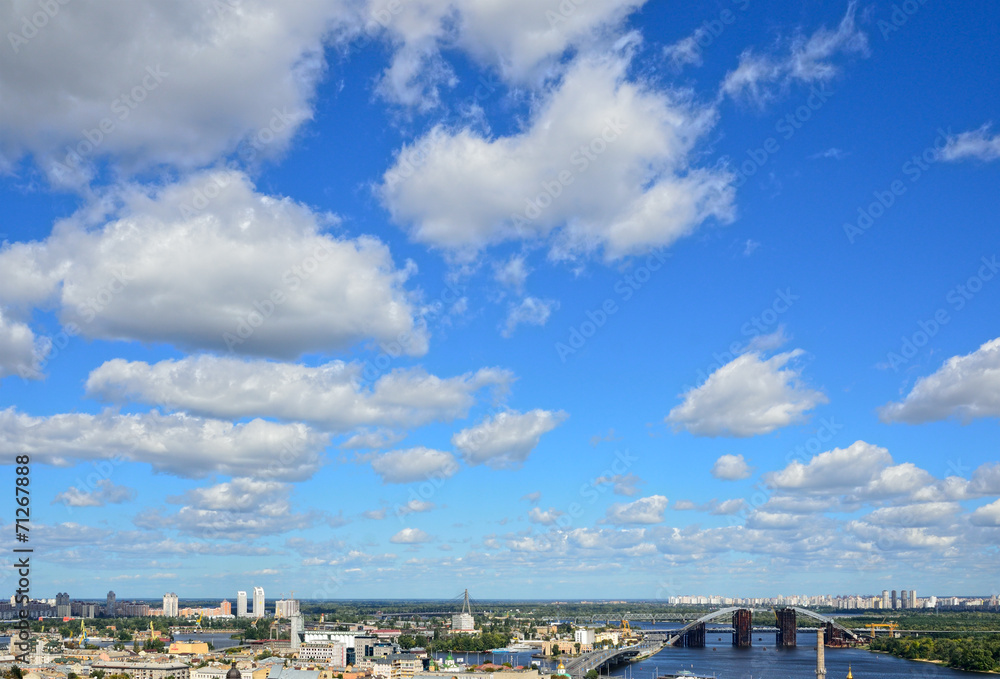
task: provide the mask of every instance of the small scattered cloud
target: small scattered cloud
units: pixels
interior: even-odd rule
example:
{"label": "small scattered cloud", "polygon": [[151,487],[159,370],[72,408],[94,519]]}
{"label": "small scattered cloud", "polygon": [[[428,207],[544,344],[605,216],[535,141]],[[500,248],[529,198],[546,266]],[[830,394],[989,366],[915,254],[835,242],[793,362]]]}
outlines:
{"label": "small scattered cloud", "polygon": [[390,538],[390,542],[396,544],[420,544],[429,542],[433,540],[431,536],[421,529],[409,528],[404,528]]}
{"label": "small scattered cloud", "polygon": [[848,153],[836,147],[832,147],[824,151],[811,155],[809,159],[829,159],[840,160],[847,157]]}
{"label": "small scattered cloud", "polygon": [[609,507],[604,522],[617,525],[640,524],[653,524],[662,523],[664,519],[664,513],[667,507],[668,500],[665,496],[654,495],[628,503],[615,503]]}
{"label": "small scattered cloud", "polygon": [[528,516],[531,522],[546,525],[554,525],[560,517],[564,515],[564,513],[553,508],[549,508],[548,510],[542,510],[538,507],[533,507],[529,512]]}
{"label": "small scattered cloud", "polygon": [[712,476],[718,479],[732,481],[745,479],[751,476],[753,471],[748,464],[742,455],[724,454],[717,459],[711,470]]}
{"label": "small scattered cloud", "polygon": [[511,338],[519,325],[526,325],[544,326],[554,310],[558,309],[559,301],[548,299],[541,299],[533,297],[526,297],[519,303],[510,305],[501,333],[504,338]]}
{"label": "small scattered cloud", "polygon": [[736,99],[749,101],[761,107],[778,96],[779,91],[785,90],[793,83],[822,83],[830,80],[839,72],[832,59],[839,54],[867,56],[869,52],[867,35],[856,27],[855,18],[858,2],[851,2],[843,19],[835,30],[821,28],[808,37],[799,34],[792,40],[787,54],[783,56],[761,55],[749,49],[741,54],[738,67],[726,75],[720,89],[720,93]]}
{"label": "small scattered cloud", "polygon": [[109,479],[102,479],[96,483],[94,489],[89,491],[79,489],[74,486],[61,493],[57,494],[52,504],[60,503],[70,507],[96,507],[108,504],[119,504],[131,501],[135,498],[136,493],[134,489],[113,484]]}
{"label": "small scattered cloud", "polygon": [[372,468],[384,483],[409,483],[428,480],[433,478],[446,479],[457,473],[459,466],[452,453],[421,447],[392,451],[380,454],[371,461]]}
{"label": "small scattered cloud", "polygon": [[612,485],[612,489],[615,494],[631,497],[636,495],[640,492],[638,486],[646,482],[635,474],[618,474],[611,476],[601,476],[595,479],[593,483],[595,486],[607,484]]}
{"label": "small scattered cloud", "polygon": [[945,147],[941,151],[940,156],[944,161],[955,162],[970,159],[975,159],[985,162],[989,162],[1000,159],[1000,134],[990,135],[991,123],[987,123],[978,129],[954,135],[948,137]]}

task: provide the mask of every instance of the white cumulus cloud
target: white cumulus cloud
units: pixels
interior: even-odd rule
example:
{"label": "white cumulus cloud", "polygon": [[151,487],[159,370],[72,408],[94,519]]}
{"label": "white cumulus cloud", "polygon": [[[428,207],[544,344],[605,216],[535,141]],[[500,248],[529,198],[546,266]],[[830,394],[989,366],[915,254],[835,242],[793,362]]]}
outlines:
{"label": "white cumulus cloud", "polygon": [[626,78],[626,57],[580,58],[571,66],[557,87],[544,95],[524,129],[509,136],[491,138],[471,129],[447,129],[440,126],[402,149],[384,176],[379,195],[397,223],[407,227],[415,240],[466,255],[499,241],[553,237],[553,255],[560,257],[600,250],[611,260],[665,246],[691,233],[711,217],[724,222],[733,218],[732,176],[723,170],[697,167],[693,159],[694,146],[714,122],[714,111],[694,106],[683,93],[659,91]]}
{"label": "white cumulus cloud", "polygon": [[542,435],[554,429],[566,419],[566,413],[536,409],[528,412],[505,411],[488,418],[470,428],[461,430],[452,437],[452,443],[459,451],[464,461],[470,465],[484,464],[495,469],[515,469],[521,466],[538,444]]}
{"label": "white cumulus cloud", "polygon": [[139,361],[111,360],[91,372],[86,384],[88,395],[120,403],[137,401],[207,416],[234,419],[257,416],[307,422],[328,430],[345,431],[364,426],[407,427],[464,417],[475,402],[476,392],[488,386],[504,390],[513,378],[509,372],[498,369],[484,369],[457,377],[441,379],[420,369],[399,369],[377,377],[369,388],[362,388],[367,373],[363,364],[335,361],[314,367],[294,364],[203,355],[149,364]]}
{"label": "white cumulus cloud", "polygon": [[[401,353],[424,354],[428,338],[403,287],[409,272],[395,268],[387,247],[374,237],[338,238],[323,232],[323,224],[331,219],[289,199],[258,194],[245,174],[209,171],[158,189],[125,188],[119,197],[122,202],[114,217],[95,229],[80,215],[57,223],[49,237],[40,242],[6,244],[0,251],[0,301],[11,305],[56,304],[63,324],[73,323],[85,337],[173,343],[185,349],[198,348],[291,359],[303,353],[341,350],[369,338],[395,344]],[[197,196],[207,185],[219,192],[199,210]]]}
{"label": "white cumulus cloud", "polygon": [[749,477],[753,472],[742,455],[724,454],[717,459],[710,472],[715,478],[723,480],[741,480]]}
{"label": "white cumulus cloud", "polygon": [[385,483],[408,483],[433,479],[443,480],[452,477],[458,470],[459,466],[452,453],[421,447],[397,450],[379,454],[371,462],[373,470]]}
{"label": "white cumulus cloud", "polygon": [[746,352],[713,372],[703,384],[684,393],[684,402],[672,409],[666,419],[677,430],[684,429],[698,436],[715,436],[747,437],[767,433],[804,420],[806,412],[827,401],[825,395],[804,385],[800,379],[800,370],[786,365],[804,353],[799,349],[764,359],[759,352]]}
{"label": "white cumulus cloud", "polygon": [[943,420],[952,417],[967,423],[975,418],[1000,418],[1000,337],[984,344],[976,351],[966,355],[951,357],[935,373],[919,379],[903,401],[890,403],[879,409],[880,418],[885,422],[903,422],[914,424]]}
{"label": "white cumulus cloud", "polygon": [[417,544],[430,542],[433,538],[423,530],[412,528],[404,528],[390,538],[390,542],[396,544]]}
{"label": "white cumulus cloud", "polygon": [[328,443],[328,436],[319,433],[302,424],[278,424],[257,419],[238,424],[183,415],[163,415],[156,412],[128,415],[105,413],[98,415],[73,413],[34,418],[8,407],[0,412],[0,447],[14,454],[29,454],[35,461],[61,466],[68,466],[79,460],[99,460],[111,470],[117,462],[130,461],[149,464],[156,471],[187,478],[197,478],[218,474],[288,480],[302,480],[312,475],[322,463],[321,454]]}
{"label": "white cumulus cloud", "polygon": [[[263,0],[223,0],[207,4],[199,0],[175,0],[166,4],[150,0],[133,0],[123,4],[59,2],[56,14],[26,43],[6,44],[0,55],[0,163],[10,165],[29,153],[55,183],[83,184],[93,176],[95,161],[108,158],[124,169],[140,169],[164,163],[186,170],[204,166],[244,144],[241,156],[271,156],[284,150],[300,125],[311,118],[315,87],[325,73],[324,47],[337,36],[350,33],[358,18],[347,2],[307,0],[277,5]],[[21,35],[23,18],[41,10],[38,4],[20,1],[4,3],[0,13],[6,43],[11,35]],[[69,172],[57,169],[56,163],[66,166]]]}
{"label": "white cumulus cloud", "polygon": [[618,525],[627,524],[654,524],[664,522],[664,513],[667,507],[668,501],[666,497],[658,495],[653,496],[645,497],[630,503],[615,503],[608,508],[605,520],[609,523]]}

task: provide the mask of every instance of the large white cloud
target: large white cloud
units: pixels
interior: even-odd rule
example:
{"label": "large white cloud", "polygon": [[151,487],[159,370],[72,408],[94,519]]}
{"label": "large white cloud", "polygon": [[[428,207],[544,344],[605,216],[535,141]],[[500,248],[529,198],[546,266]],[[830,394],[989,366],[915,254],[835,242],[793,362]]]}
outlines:
{"label": "large white cloud", "polygon": [[293,511],[289,498],[292,488],[291,484],[276,481],[247,478],[236,478],[231,481],[189,490],[182,495],[167,498],[169,503],[185,505],[174,513],[151,509],[138,516],[134,521],[139,527],[156,528],[171,527],[183,534],[210,539],[242,540],[265,535],[274,535],[309,526],[319,519],[321,513],[314,511],[303,514]]}
{"label": "large white cloud", "polygon": [[865,486],[892,465],[893,460],[888,450],[859,440],[844,449],[838,448],[818,454],[807,462],[793,461],[783,470],[766,474],[764,479],[771,487],[783,490],[811,490],[834,493]]}
{"label": "large white cloud", "polygon": [[321,464],[321,454],[329,439],[301,424],[277,424],[257,419],[240,424],[180,415],[162,415],[155,412],[133,415],[107,413],[96,415],[72,413],[41,417],[33,417],[9,408],[0,412],[0,447],[12,454],[27,454],[37,462],[66,466],[82,460],[103,460],[107,466],[126,461],[150,464],[154,470],[188,478],[197,478],[217,474],[291,480],[307,479]]}
{"label": "large white cloud", "polygon": [[366,33],[385,33],[396,48],[390,64],[383,72],[378,89],[385,98],[400,104],[427,109],[438,104],[440,86],[453,80],[454,73],[441,56],[441,49],[458,48],[482,65],[491,68],[507,81],[516,84],[533,84],[552,71],[563,54],[615,28],[630,13],[643,5],[645,0],[472,0],[369,0]]}
{"label": "large white cloud", "polygon": [[955,519],[961,512],[960,504],[953,502],[931,502],[879,508],[863,519],[875,525],[913,527],[927,527],[953,524]]}
{"label": "large white cloud", "polygon": [[965,422],[984,417],[1000,417],[1000,337],[984,344],[976,351],[966,355],[950,357],[938,371],[926,377],[920,378],[903,401],[890,403],[879,409],[880,418],[885,422],[902,422],[917,424],[954,417]]}
{"label": "large white cloud", "polygon": [[714,121],[713,111],[696,107],[681,93],[661,91],[626,78],[627,58],[619,56],[601,58],[579,57],[553,90],[543,95],[524,130],[505,137],[490,137],[469,128],[451,130],[440,126],[401,150],[378,191],[396,222],[406,226],[416,240],[464,254],[503,240],[544,238],[556,231],[552,249],[556,257],[602,249],[608,260],[670,244],[694,231],[711,216],[725,222],[733,217],[732,176],[725,171],[694,166],[692,148]]}
{"label": "large white cloud", "polygon": [[29,25],[43,7],[30,0],[4,3],[0,16],[5,45],[0,55],[0,162],[12,163],[24,154],[32,154],[55,181],[86,181],[93,173],[88,169],[65,176],[53,167],[66,161],[68,147],[79,153],[78,169],[107,156],[129,169],[164,163],[184,169],[207,165],[244,142],[247,158],[282,151],[302,122],[311,118],[315,87],[325,70],[323,50],[331,37],[352,33],[358,16],[347,1],[306,0],[276,5],[265,0],[174,1],[136,0],[127,3],[59,2],[52,17],[34,32]]}
{"label": "large white cloud", "polygon": [[464,461],[470,465],[484,464],[495,469],[515,469],[520,467],[538,444],[541,436],[555,428],[567,418],[566,413],[536,409],[525,413],[514,411],[501,412],[453,435],[452,443],[459,451]]}
{"label": "large white cloud", "polygon": [[361,387],[367,373],[365,364],[336,361],[315,367],[293,364],[203,355],[151,364],[114,359],[93,370],[87,381],[87,394],[116,402],[137,401],[207,416],[234,419],[257,416],[307,422],[329,430],[346,431],[362,426],[411,427],[439,420],[446,421],[465,416],[475,401],[475,393],[486,386],[505,389],[512,379],[510,372],[497,369],[484,369],[457,377],[442,379],[419,369],[400,369],[378,377],[369,388]]}
{"label": "large white cloud", "polygon": [[55,301],[63,324],[73,323],[81,334],[94,338],[168,342],[184,347],[288,358],[308,352],[330,352],[373,337],[401,353],[423,354],[428,342],[403,285],[409,271],[396,269],[387,247],[374,237],[342,238],[324,233],[323,227],[333,219],[287,199],[258,194],[245,174],[233,172],[200,173],[151,193],[128,187],[118,197],[124,205],[98,229],[90,228],[81,214],[57,224],[49,237],[41,242],[7,244],[0,252],[0,302],[23,306]]}
{"label": "large white cloud", "polygon": [[993,527],[1000,527],[1000,499],[976,509],[972,514],[969,520],[975,525]]}
{"label": "large white cloud", "polygon": [[713,437],[718,436],[747,437],[767,433],[803,420],[806,412],[828,400],[821,392],[809,388],[800,382],[800,370],[785,366],[803,353],[800,349],[765,359],[757,351],[743,354],[713,372],[703,384],[684,393],[684,402],[670,411],[666,421],[678,429],[685,429],[695,435]]}

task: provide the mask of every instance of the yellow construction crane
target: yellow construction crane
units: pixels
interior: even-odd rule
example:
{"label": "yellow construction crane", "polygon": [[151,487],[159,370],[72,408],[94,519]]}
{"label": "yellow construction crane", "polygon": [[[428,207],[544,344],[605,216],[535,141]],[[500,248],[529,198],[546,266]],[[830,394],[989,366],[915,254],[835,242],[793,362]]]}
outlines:
{"label": "yellow construction crane", "polygon": [[87,638],[86,630],[84,620],[81,619],[81,624],[79,642],[79,647],[83,648],[86,642]]}
{"label": "yellow construction crane", "polygon": [[635,640],[636,636],[627,619],[623,618],[621,624],[621,628],[623,635],[622,643],[623,642]]}

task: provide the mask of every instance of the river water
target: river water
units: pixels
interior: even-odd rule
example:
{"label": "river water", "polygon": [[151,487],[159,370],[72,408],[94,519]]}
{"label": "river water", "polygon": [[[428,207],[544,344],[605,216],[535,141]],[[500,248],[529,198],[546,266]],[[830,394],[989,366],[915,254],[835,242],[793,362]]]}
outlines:
{"label": "river water", "polygon": [[[785,649],[776,649],[776,634],[772,632],[754,632],[751,649],[733,648],[731,631],[707,625],[705,649],[669,647],[647,660],[614,667],[609,675],[618,679],[654,679],[661,674],[675,674],[683,670],[721,679],[815,679],[815,631],[798,630],[798,647]],[[824,653],[828,679],[845,679],[850,668],[854,679],[973,679],[983,675],[956,670],[929,663],[913,661],[859,649],[841,649],[827,648]],[[454,654],[471,664],[489,661],[524,665],[540,662],[546,674],[555,672],[555,663],[530,657],[532,653],[490,654]],[[645,629],[669,630],[681,627],[678,623],[658,623],[654,625],[632,624]]]}

